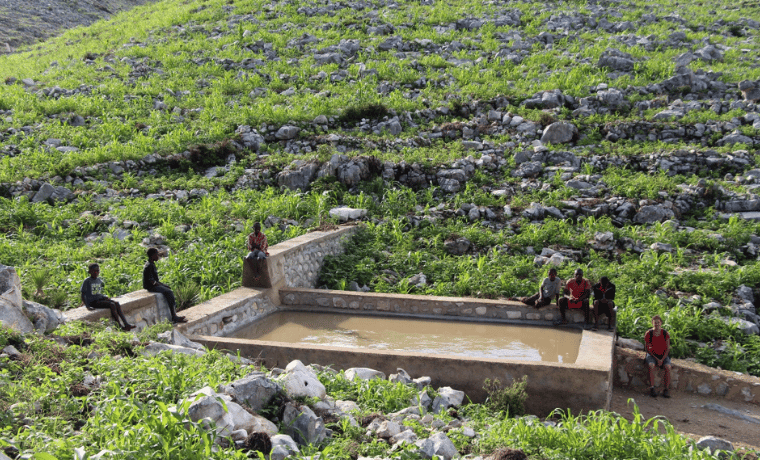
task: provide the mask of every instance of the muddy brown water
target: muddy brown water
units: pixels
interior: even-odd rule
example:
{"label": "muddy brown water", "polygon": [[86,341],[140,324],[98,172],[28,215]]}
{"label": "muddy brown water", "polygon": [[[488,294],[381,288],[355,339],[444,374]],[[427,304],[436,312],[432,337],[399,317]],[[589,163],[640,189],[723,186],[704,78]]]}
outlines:
{"label": "muddy brown water", "polygon": [[577,357],[582,334],[578,331],[558,328],[547,328],[506,324],[402,318],[307,312],[276,312],[234,333],[233,337],[246,339],[290,343],[395,351],[429,354],[551,362],[574,363]]}

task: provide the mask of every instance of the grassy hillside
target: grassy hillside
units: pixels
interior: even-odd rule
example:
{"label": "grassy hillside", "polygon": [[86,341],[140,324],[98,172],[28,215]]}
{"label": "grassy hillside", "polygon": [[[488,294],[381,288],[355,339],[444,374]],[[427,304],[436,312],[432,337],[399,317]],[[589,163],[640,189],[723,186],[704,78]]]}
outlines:
{"label": "grassy hillside", "polygon": [[[160,245],[170,254],[159,269],[168,285],[197,284],[204,300],[239,286],[245,237],[255,221],[264,221],[271,245],[332,220],[326,212],[338,204],[368,209],[367,226],[344,257],[328,262],[321,281],[331,288],[348,288],[354,281],[376,291],[500,297],[531,293],[548,270],[535,255],[561,253],[560,275],[567,279],[580,266],[593,281],[606,274],[618,285],[620,335],[641,338],[652,314],[663,314],[674,339],[674,355],[760,376],[760,339],[730,323],[730,317],[757,321],[754,308],[736,295],[740,286],[758,286],[757,224],[730,213],[753,210],[760,118],[753,94],[760,72],[757,62],[760,7],[756,3],[586,2],[452,1],[322,3],[237,1],[165,1],[120,14],[113,20],[78,29],[0,60],[0,262],[18,267],[31,299],[36,280],[45,285],[42,301],[64,308],[75,307],[88,262],[98,261],[111,296],[138,289],[145,246]],[[545,137],[554,122],[566,122],[576,129],[565,139]],[[636,219],[648,206],[665,213],[651,222]],[[464,251],[453,250],[450,243],[464,238]],[[49,185],[57,191],[43,200],[39,194]]]}

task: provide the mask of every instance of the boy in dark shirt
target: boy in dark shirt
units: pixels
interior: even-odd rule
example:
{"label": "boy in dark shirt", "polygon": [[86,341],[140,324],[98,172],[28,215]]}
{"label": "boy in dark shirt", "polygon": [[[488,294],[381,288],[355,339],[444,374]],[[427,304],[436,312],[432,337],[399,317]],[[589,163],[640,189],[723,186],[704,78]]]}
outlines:
{"label": "boy in dark shirt", "polygon": [[[106,308],[110,309],[112,318],[124,331],[130,331],[136,327],[129,324],[123,312],[119,303],[104,295],[104,283],[99,277],[100,270],[98,264],[94,263],[88,266],[89,278],[85,279],[80,290],[81,298],[87,309],[91,310],[96,309]],[[123,322],[123,327],[119,321],[119,317]]]}
{"label": "boy in dark shirt", "polygon": [[598,330],[600,317],[602,314],[606,314],[609,319],[607,331],[612,331],[616,322],[616,316],[614,300],[616,291],[615,285],[609,281],[608,277],[602,276],[599,282],[592,287],[595,300],[593,304],[593,310],[595,319],[595,323],[592,329],[594,331]]}
{"label": "boy in dark shirt", "polygon": [[147,250],[148,260],[144,266],[143,275],[143,288],[150,292],[154,292],[163,294],[168,304],[171,316],[172,323],[184,323],[188,321],[184,317],[177,315],[175,307],[175,299],[174,294],[170,287],[160,282],[155,263],[160,257],[158,250],[154,247]]}

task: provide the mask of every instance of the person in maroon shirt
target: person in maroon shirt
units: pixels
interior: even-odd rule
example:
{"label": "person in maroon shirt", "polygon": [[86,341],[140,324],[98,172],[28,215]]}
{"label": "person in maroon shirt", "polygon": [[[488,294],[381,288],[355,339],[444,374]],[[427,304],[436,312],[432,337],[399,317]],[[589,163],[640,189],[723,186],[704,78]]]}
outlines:
{"label": "person in maroon shirt", "polygon": [[570,295],[559,299],[558,304],[560,311],[561,319],[554,322],[555,325],[562,325],[567,324],[566,313],[566,309],[581,309],[584,313],[585,324],[589,324],[589,300],[591,293],[591,285],[589,281],[583,277],[583,271],[577,268],[574,273],[574,277],[567,281],[565,285],[565,292]]}
{"label": "person in maroon shirt", "polygon": [[650,391],[650,396],[657,397],[654,384],[655,366],[662,368],[664,371],[664,389],[662,396],[666,398],[670,397],[669,391],[671,368],[671,362],[669,357],[670,345],[670,338],[668,333],[662,327],[662,320],[659,315],[655,315],[652,319],[653,328],[647,331],[645,335],[645,346],[647,354],[645,359],[649,369]]}
{"label": "person in maroon shirt", "polygon": [[254,231],[248,235],[247,244],[249,252],[245,259],[253,273],[253,279],[257,280],[260,278],[264,261],[268,256],[268,243],[266,235],[261,232],[261,224],[257,221],[254,225]]}

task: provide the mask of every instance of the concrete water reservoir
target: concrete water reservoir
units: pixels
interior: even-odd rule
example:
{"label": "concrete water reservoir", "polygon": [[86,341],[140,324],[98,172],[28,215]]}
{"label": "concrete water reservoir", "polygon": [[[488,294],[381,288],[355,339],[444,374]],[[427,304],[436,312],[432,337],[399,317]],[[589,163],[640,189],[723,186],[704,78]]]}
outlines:
{"label": "concrete water reservoir", "polygon": [[[224,337],[196,337],[207,346],[239,351],[242,356],[261,359],[267,367],[284,367],[293,359],[344,369],[352,367],[368,367],[390,374],[403,367],[412,377],[431,376],[434,387],[447,386],[464,391],[473,402],[482,402],[487,395],[482,387],[485,379],[497,379],[506,384],[528,376],[526,409],[533,414],[546,415],[556,408],[570,409],[574,412],[609,408],[612,386],[612,364],[614,337],[612,333],[584,331],[576,328],[559,328],[561,332],[577,337],[577,344],[556,345],[554,350],[543,350],[546,355],[557,353],[558,347],[578,350],[575,359],[556,356],[558,360],[527,360],[522,357],[475,356],[474,352],[457,353],[450,351],[412,349],[404,351],[342,344],[294,343],[272,339],[228,337],[232,335],[245,335],[243,331],[235,331]],[[530,334],[551,336],[559,332],[545,320],[526,320],[527,316],[536,314],[534,309],[508,302],[476,299],[361,293],[294,288],[282,288],[279,292],[280,303],[276,313],[261,316],[248,327],[255,329],[272,329],[265,322],[276,324],[280,321],[273,315],[281,312],[305,314],[347,314],[365,323],[385,319],[421,320],[425,321],[438,320],[446,323],[456,331],[471,325],[531,327]],[[313,329],[317,316],[311,321],[305,316],[300,327]],[[346,331],[358,331],[353,326]]]}

